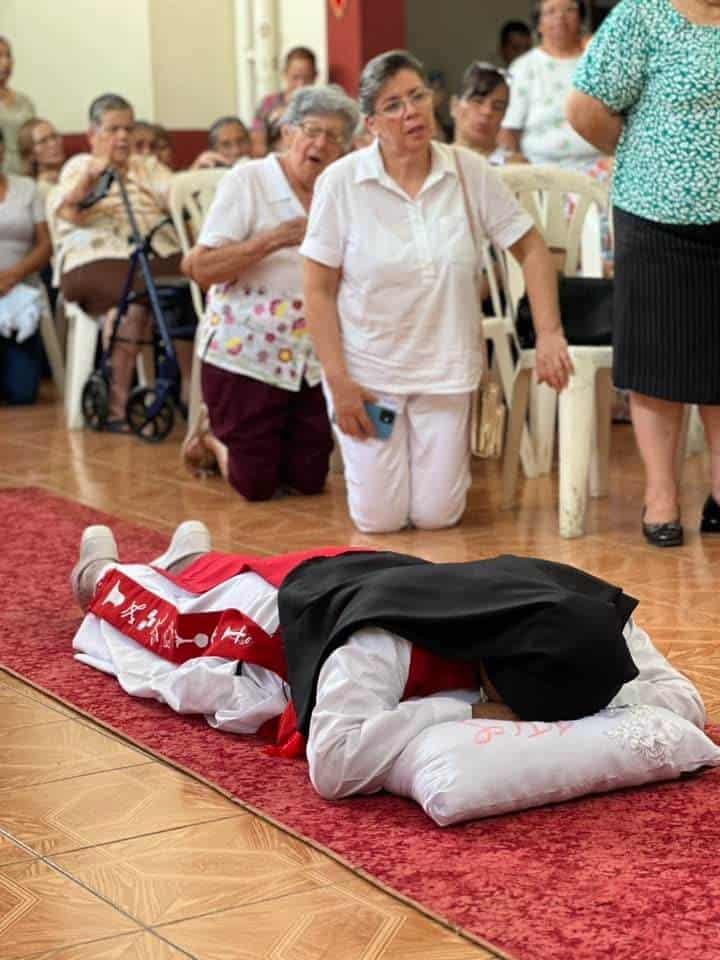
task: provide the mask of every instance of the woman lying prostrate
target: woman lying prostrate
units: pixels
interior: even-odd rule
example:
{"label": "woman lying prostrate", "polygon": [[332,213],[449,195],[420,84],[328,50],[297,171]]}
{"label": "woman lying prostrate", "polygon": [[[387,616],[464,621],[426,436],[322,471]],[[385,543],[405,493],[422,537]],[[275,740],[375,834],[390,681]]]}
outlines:
{"label": "woman lying prostrate", "polygon": [[[411,588],[428,576],[453,593],[442,581],[446,570],[465,592],[469,575],[500,576],[507,585],[503,602],[514,624],[526,615],[517,598],[524,586],[517,572],[512,583],[505,574],[519,558],[503,557],[477,563],[436,565],[400,555],[329,550],[263,559],[254,571],[239,557],[211,553],[210,534],[202,523],[188,520],[177,529],[166,552],[149,564],[120,565],[115,540],[107,526],[86,529],[71,580],[78,604],[90,610],[73,642],[78,661],[113,675],[129,694],[163,701],[179,713],[202,713],[214,728],[250,735],[287,711],[291,690],[283,677],[297,676],[297,728],[309,725],[307,752],[311,782],[322,796],[329,799],[381,790],[397,758],[414,737],[437,724],[474,719],[511,720],[521,715],[583,714],[582,703],[615,707],[639,704],[664,708],[703,728],[705,710],[696,688],[653,647],[647,633],[630,618],[614,642],[609,636],[607,649],[631,655],[621,669],[637,676],[622,685],[612,676],[617,692],[612,698],[586,681],[580,702],[562,702],[563,690],[555,690],[555,708],[532,707],[533,697],[553,696],[553,679],[536,674],[527,685],[496,662],[449,663],[388,629],[372,625],[354,626],[352,618],[367,612],[344,602],[357,594],[352,581],[360,566],[397,562],[400,581]],[[314,694],[303,671],[328,649],[325,641],[302,644],[309,656],[293,654],[294,644],[306,629],[321,631],[313,616],[339,583],[334,610],[352,631],[324,659]],[[573,568],[520,559],[520,569],[539,564],[529,575],[536,585],[551,574],[586,591],[610,587]],[[283,624],[289,661],[278,655],[282,615],[298,604],[308,609],[297,611],[293,625]],[[618,613],[633,604],[616,587],[612,589]],[[563,650],[565,670],[572,666],[567,650],[582,643],[552,643]],[[404,631],[427,642],[409,618]],[[455,603],[454,617],[467,618],[469,610]],[[514,707],[504,703],[496,685],[501,686]],[[574,615],[565,608],[561,614],[568,624]],[[410,592],[411,604],[422,606],[422,600]],[[377,606],[380,595],[376,589],[369,602]],[[489,582],[489,592],[498,594],[496,583]],[[519,654],[524,640],[512,643]]]}

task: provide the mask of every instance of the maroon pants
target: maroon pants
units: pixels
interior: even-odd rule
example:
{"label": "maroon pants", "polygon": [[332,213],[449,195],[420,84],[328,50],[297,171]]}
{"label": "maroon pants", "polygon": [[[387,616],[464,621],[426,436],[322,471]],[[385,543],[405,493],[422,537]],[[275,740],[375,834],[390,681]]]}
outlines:
{"label": "maroon pants", "polygon": [[320,386],[309,387],[304,380],[300,392],[292,392],[203,362],[202,369],[202,390],[214,435],[227,446],[229,454],[229,480],[234,489],[247,499],[253,501],[270,499],[280,486],[288,486],[303,494],[318,494],[324,489],[333,442],[324,397]]}

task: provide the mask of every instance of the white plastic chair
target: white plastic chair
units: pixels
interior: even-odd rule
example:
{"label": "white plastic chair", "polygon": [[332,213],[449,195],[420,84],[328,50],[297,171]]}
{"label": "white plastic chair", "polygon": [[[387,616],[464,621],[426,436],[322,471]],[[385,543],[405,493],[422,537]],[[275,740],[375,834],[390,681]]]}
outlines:
{"label": "white plastic chair", "polygon": [[[64,389],[64,403],[67,428],[71,430],[82,429],[84,422],[81,403],[83,387],[93,369],[98,335],[100,318],[90,317],[78,304],[64,301],[62,306],[67,324]],[[54,255],[54,260],[61,256],[61,247],[57,225],[56,201],[60,192],[60,187],[54,187],[49,191],[46,203],[47,220],[50,232]],[[55,262],[54,278],[60,274],[60,264]]]}
{"label": "white plastic chair", "polygon": [[[214,197],[219,182],[228,170],[224,168],[211,168],[183,172],[174,174],[171,180],[169,197],[170,213],[184,254],[188,253],[200,234],[203,222]],[[194,431],[200,411],[202,399],[200,371],[201,365],[197,349],[197,334],[193,347],[193,356],[188,408],[188,435]],[[192,280],[190,284],[193,304],[198,320],[198,333],[204,311],[203,295],[197,284]]]}
{"label": "white plastic chair", "polygon": [[[530,433],[538,472],[548,472],[552,461],[556,413],[559,408],[559,534],[567,539],[584,534],[588,487],[593,497],[607,494],[612,392],[612,347],[570,347],[569,351],[575,370],[566,389],[558,396],[546,386],[537,387],[534,402],[530,405],[530,387],[535,367],[535,350],[521,350],[514,376],[503,475],[503,507],[511,507],[514,502],[521,442],[530,406]],[[600,214],[608,211],[608,188],[581,174],[555,167],[514,165],[500,171],[503,180],[530,214],[552,252],[562,258],[562,270],[567,277],[577,276],[579,267],[586,276],[602,276],[599,223]],[[518,265],[509,253],[506,258],[507,289],[513,315],[519,298],[524,290],[524,279]],[[568,197],[573,201],[572,214],[568,217]]]}

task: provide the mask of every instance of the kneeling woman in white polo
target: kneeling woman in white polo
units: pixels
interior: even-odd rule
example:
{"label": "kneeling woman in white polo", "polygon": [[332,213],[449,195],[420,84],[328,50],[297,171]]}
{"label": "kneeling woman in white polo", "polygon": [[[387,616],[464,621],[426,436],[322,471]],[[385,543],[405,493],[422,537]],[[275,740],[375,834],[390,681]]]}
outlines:
{"label": "kneeling woman in white polo", "polygon": [[523,267],[537,328],[537,367],[540,380],[562,390],[572,369],[557,305],[555,270],[549,253],[531,220],[478,154],[432,141],[432,100],[420,63],[405,51],[390,51],[368,62],[361,79],[360,102],[375,143],[334,163],[317,181],[307,232],[300,252],[305,258],[306,320],[324,371],[324,384],[345,463],[350,515],[363,532],[390,532],[410,524],[427,529],[452,526],[463,516],[470,479],[469,430],[471,396],[481,377],[484,349],[476,289],[477,255],[468,217],[473,216],[477,233],[510,250]]}

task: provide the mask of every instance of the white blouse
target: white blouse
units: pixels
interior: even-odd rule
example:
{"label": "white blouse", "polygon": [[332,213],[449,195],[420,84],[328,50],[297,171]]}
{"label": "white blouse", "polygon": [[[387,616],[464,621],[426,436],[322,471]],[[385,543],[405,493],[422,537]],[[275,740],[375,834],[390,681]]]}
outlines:
{"label": "white blouse", "polygon": [[483,345],[476,288],[478,263],[455,160],[461,163],[479,239],[483,233],[501,247],[511,246],[533,227],[532,221],[482,157],[472,151],[433,142],[431,171],[418,195],[413,199],[386,173],[378,141],[339,160],[326,169],[316,183],[307,232],[299,253],[310,259],[342,271],[338,297],[338,307],[345,358],[350,376],[367,388],[381,392],[451,394],[475,389],[482,373]]}

